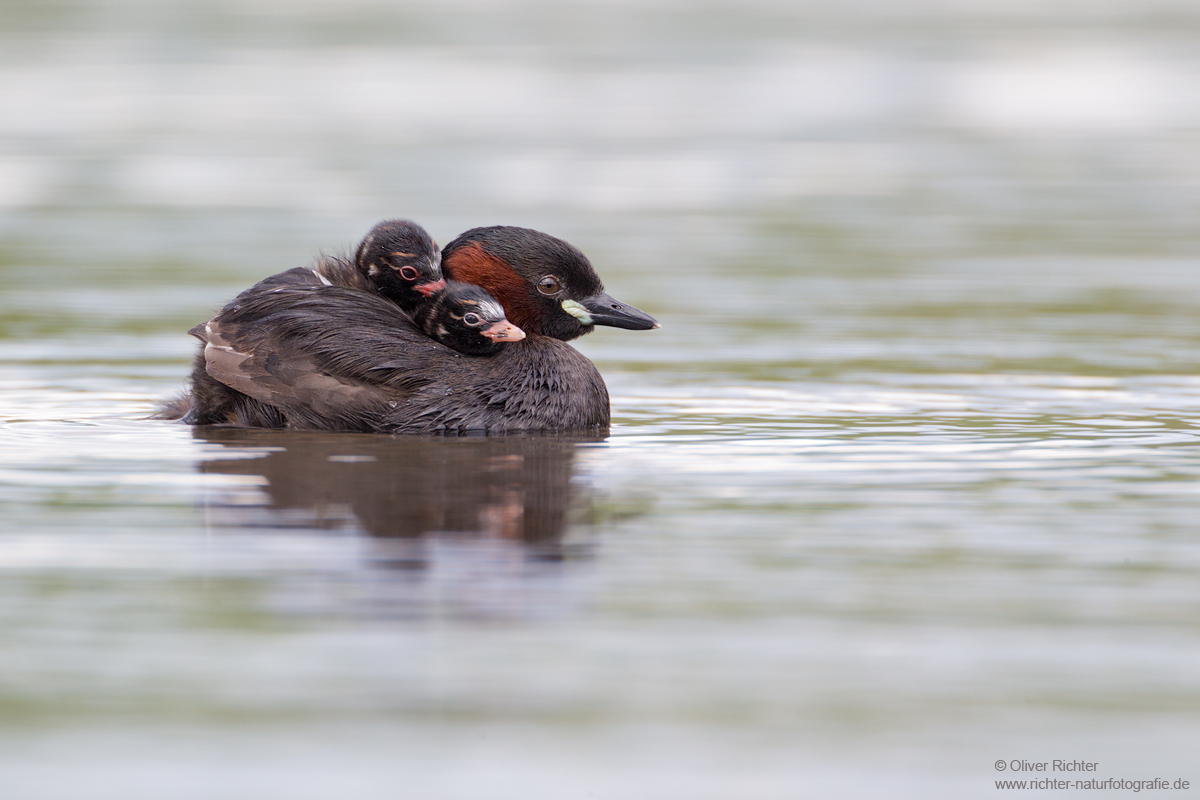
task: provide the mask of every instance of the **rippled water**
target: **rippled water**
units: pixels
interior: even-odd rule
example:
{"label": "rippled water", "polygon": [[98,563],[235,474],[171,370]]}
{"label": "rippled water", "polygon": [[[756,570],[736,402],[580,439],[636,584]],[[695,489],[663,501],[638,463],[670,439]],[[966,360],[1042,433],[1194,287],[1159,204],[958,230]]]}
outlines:
{"label": "rippled water", "polygon": [[[1187,3],[708,4],[359,3],[111,3],[10,3],[0,42],[0,642],[0,777],[5,797],[954,797],[995,796],[996,759],[1098,761],[1100,778],[1192,780],[1200,703],[1200,236],[1199,17]],[[567,238],[589,254],[612,293],[663,320],[661,332],[598,331],[577,344],[602,370],[614,399],[609,438],[436,439],[199,429],[146,419],[156,401],[182,389],[194,344],[184,332],[256,279],[352,244],[380,217],[416,217],[443,243],[474,224],[524,224]]]}

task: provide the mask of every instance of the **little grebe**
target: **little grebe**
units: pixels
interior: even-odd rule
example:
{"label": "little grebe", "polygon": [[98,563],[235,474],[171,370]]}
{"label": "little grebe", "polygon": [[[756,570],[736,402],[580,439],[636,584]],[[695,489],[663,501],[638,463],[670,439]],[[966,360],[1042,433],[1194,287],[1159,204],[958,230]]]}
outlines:
{"label": "little grebe", "polygon": [[398,305],[376,294],[303,279],[304,285],[280,285],[267,280],[241,295],[212,321],[192,331],[206,343],[197,365],[188,423],[401,433],[505,433],[522,431],[589,430],[608,427],[610,416],[607,388],[593,364],[565,342],[603,325],[643,330],[660,327],[651,317],[608,296],[586,257],[571,245],[547,234],[518,227],[477,228],[459,237],[443,251],[443,263],[450,276],[482,287],[502,304],[509,320],[527,331],[528,338],[505,345],[490,357],[465,357],[429,337]]}

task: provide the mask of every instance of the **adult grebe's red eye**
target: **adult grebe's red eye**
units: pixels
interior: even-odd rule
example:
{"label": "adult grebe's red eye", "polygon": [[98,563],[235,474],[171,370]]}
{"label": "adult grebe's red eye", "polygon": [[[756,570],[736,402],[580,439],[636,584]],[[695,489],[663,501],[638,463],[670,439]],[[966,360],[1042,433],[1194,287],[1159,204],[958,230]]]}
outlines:
{"label": "adult grebe's red eye", "polygon": [[555,295],[561,291],[561,287],[558,279],[553,276],[545,276],[538,282],[538,291],[545,295]]}
{"label": "adult grebe's red eye", "polygon": [[419,274],[417,270],[410,266],[402,266],[399,271],[401,276],[408,281],[412,281],[416,280]]}

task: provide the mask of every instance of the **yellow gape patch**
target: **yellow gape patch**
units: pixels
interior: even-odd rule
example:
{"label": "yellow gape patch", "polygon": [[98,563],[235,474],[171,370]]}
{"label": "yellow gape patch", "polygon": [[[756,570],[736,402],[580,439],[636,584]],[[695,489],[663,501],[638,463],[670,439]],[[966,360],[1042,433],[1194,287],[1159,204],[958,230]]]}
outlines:
{"label": "yellow gape patch", "polygon": [[573,300],[564,300],[561,304],[564,311],[577,319],[584,325],[592,325],[593,321],[591,316],[585,307]]}

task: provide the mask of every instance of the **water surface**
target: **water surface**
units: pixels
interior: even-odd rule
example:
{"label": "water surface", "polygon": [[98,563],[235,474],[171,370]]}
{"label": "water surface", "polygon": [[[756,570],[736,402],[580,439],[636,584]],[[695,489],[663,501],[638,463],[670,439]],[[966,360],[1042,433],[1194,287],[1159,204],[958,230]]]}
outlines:
{"label": "water surface", "polygon": [[[0,552],[0,775],[11,797],[396,797],[681,797],[994,797],[997,759],[1100,761],[1097,777],[1193,780],[1200,670],[1200,271],[1196,13],[1184,2],[1127,2],[1044,9],[1003,4],[710,4],[692,14],[669,4],[348,4],[166,6],[119,0],[92,4],[12,4],[0,66]],[[474,224],[521,224],[565,237],[589,254],[612,294],[662,319],[661,332],[600,331],[576,343],[600,367],[614,398],[612,435],[594,442],[559,438],[441,439],[202,429],[146,419],[158,400],[182,389],[194,345],[184,332],[259,278],[351,245],[381,217],[417,218],[443,243]]]}

